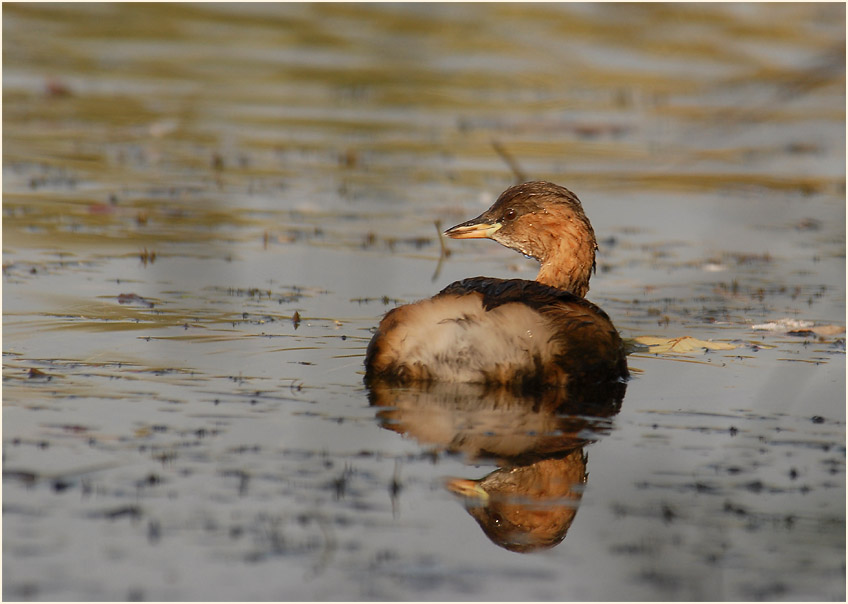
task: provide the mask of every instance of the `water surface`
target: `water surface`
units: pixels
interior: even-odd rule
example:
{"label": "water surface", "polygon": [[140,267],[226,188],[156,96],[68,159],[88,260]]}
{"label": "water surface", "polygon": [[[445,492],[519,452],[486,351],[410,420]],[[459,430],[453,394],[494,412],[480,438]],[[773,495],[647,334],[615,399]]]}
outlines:
{"label": "water surface", "polygon": [[[14,600],[436,600],[845,600],[845,16],[842,4],[716,5],[473,4],[83,5],[4,5],[3,124],[3,597]],[[590,298],[609,314],[625,338],[691,338],[733,347],[666,353],[638,347],[628,358],[632,376],[619,407],[591,417],[517,415],[394,392],[390,407],[380,407],[361,384],[364,350],[381,315],[397,304],[430,296],[455,279],[479,275],[534,278],[534,263],[491,242],[450,242],[444,258],[436,231],[476,215],[517,178],[516,172],[566,185],[580,196],[601,243]],[[589,476],[559,502],[570,526],[560,544],[531,553],[512,552],[490,540],[447,480],[483,479],[504,462],[476,452],[507,426],[521,447],[551,435],[562,472]]]}

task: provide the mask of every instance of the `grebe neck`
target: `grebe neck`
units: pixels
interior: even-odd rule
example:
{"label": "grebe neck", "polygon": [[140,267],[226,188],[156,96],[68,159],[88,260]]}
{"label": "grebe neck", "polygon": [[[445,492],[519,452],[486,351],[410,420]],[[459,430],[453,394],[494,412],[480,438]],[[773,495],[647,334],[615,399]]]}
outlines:
{"label": "grebe neck", "polygon": [[564,237],[558,241],[558,245],[553,252],[545,258],[540,259],[540,269],[536,279],[538,282],[571,292],[576,295],[583,297],[588,293],[590,276],[595,267],[595,250],[597,246],[593,233],[589,231],[584,233],[577,237]]}

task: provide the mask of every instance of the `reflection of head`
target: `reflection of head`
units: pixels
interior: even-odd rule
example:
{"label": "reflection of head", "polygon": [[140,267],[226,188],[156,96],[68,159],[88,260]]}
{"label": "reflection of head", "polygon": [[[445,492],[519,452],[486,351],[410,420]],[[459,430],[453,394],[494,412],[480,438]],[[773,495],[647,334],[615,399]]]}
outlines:
{"label": "reflection of head", "polygon": [[563,458],[543,460],[528,466],[499,469],[478,481],[451,478],[446,485],[453,492],[464,497],[468,511],[494,543],[508,550],[523,553],[554,547],[564,539],[576,513],[586,476],[586,458],[579,448]]}

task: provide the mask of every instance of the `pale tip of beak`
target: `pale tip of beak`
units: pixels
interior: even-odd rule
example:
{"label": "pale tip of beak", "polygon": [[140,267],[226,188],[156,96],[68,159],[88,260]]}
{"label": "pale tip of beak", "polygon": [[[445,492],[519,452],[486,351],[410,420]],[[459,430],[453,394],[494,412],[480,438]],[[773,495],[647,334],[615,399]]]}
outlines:
{"label": "pale tip of beak", "polygon": [[456,239],[487,238],[491,238],[493,234],[503,226],[499,223],[485,223],[467,224],[465,223],[448,229],[444,234],[448,237]]}
{"label": "pale tip of beak", "polygon": [[484,501],[489,500],[489,494],[475,481],[466,479],[452,478],[446,481],[446,486],[448,490],[457,495],[468,498],[472,498]]}

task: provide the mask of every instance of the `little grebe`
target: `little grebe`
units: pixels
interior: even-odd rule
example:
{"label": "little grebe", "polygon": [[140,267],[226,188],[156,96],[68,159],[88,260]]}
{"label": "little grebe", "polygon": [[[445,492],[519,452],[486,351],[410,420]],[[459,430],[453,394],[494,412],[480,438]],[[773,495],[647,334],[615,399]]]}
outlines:
{"label": "little grebe", "polygon": [[396,308],[386,313],[368,347],[365,362],[367,383],[378,380],[400,383],[435,381],[470,382],[528,387],[563,386],[574,380],[622,379],[628,376],[624,348],[620,337],[606,313],[584,298],[595,263],[596,239],[578,198],[570,190],[549,182],[528,182],[505,190],[492,207],[478,217],[448,229],[444,234],[455,239],[488,238],[538,260],[541,266],[536,281],[475,277],[453,283],[432,298]]}

